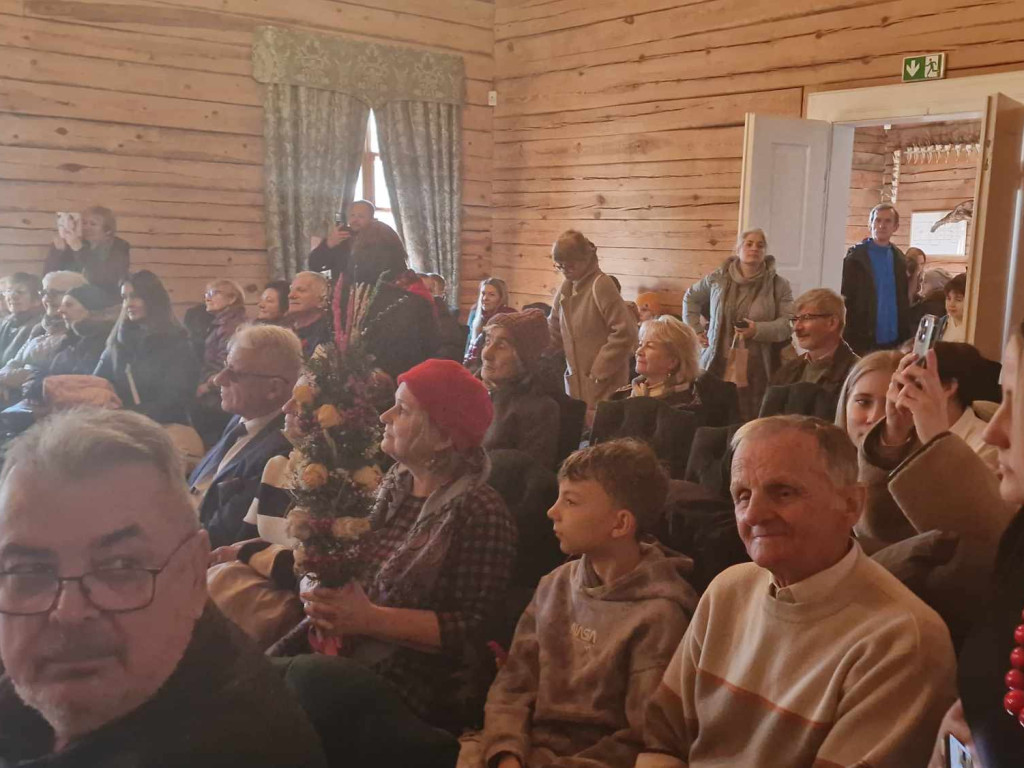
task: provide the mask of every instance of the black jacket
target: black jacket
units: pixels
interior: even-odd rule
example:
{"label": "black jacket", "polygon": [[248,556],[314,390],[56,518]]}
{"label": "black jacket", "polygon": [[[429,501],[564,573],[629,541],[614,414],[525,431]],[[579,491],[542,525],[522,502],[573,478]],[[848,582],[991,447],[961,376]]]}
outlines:
{"label": "black jacket", "polygon": [[[214,478],[199,507],[200,522],[209,534],[211,547],[215,548],[251,538],[251,528],[244,524],[243,520],[260,487],[263,471],[270,458],[289,454],[291,445],[281,432],[284,426],[284,415],[281,414],[253,436]],[[209,462],[220,463],[224,453],[217,443],[195,469],[189,481],[192,485],[206,474]],[[237,416],[229,421],[224,433],[228,435],[241,422]]]}
{"label": "black jacket", "polygon": [[13,359],[30,338],[34,329],[43,317],[43,310],[40,308],[20,314],[10,314],[0,322],[0,366],[6,365],[9,361]]}
{"label": "black jacket", "polygon": [[[194,355],[185,330],[179,326],[173,326],[165,330],[152,332],[135,323],[126,320],[119,330],[117,340],[103,352],[94,374],[111,382],[126,408],[139,412],[162,424],[175,423],[188,424],[187,413],[198,383],[199,363]],[[135,401],[135,391],[140,401]]]}
{"label": "black jacket", "polygon": [[351,251],[351,247],[354,237],[350,237],[332,248],[328,247],[326,239],[321,241],[315,249],[310,252],[308,259],[308,270],[315,272],[330,272],[332,281],[336,281],[341,274],[347,270]]}
{"label": "black jacket", "polygon": [[[850,248],[844,258],[841,292],[845,300],[847,312],[844,338],[855,353],[861,356],[877,348],[876,337],[877,299],[872,267],[867,244],[862,242]],[[902,342],[910,336],[908,285],[905,256],[896,246],[892,245],[898,325],[898,340]]]}
{"label": "black jacket", "polygon": [[434,356],[438,346],[438,329],[433,307],[425,298],[388,283],[382,283],[368,311],[363,333],[367,350],[375,357],[377,366],[394,378],[420,363]]}
{"label": "black jacket", "polygon": [[279,674],[247,638],[209,602],[196,626],[191,640],[175,671],[153,697],[124,717],[82,737],[57,754],[52,754],[54,732],[38,712],[21,702],[9,677],[0,677],[0,768],[184,768],[221,768],[232,765],[247,768],[320,768],[326,765],[316,732]]}
{"label": "black jacket", "polygon": [[93,320],[84,320],[76,325],[65,335],[47,369],[36,373],[25,385],[24,393],[29,399],[38,401],[42,400],[42,385],[46,376],[55,375],[92,375],[96,369],[106,345],[107,339],[114,325],[113,321]]}
{"label": "black jacket", "polygon": [[[816,384],[830,393],[838,393],[845,381],[849,372],[859,359],[846,342],[840,341],[839,346],[834,353],[830,365]],[[783,364],[771,378],[770,385],[788,385],[802,382],[804,374],[809,362],[806,356],[800,356]]]}

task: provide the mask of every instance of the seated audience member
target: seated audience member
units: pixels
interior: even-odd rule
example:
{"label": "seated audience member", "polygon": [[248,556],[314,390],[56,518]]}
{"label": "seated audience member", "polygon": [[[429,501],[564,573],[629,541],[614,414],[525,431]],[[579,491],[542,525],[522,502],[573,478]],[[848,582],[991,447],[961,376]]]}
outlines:
{"label": "seated audience member", "polygon": [[78,273],[67,271],[50,272],[43,278],[41,295],[44,314],[40,322],[33,330],[31,337],[13,358],[0,369],[0,385],[7,395],[6,399],[19,399],[21,388],[29,379],[33,372],[47,367],[63,340],[68,327],[60,312],[61,302],[66,292],[72,288],[86,284],[84,277]]}
{"label": "seated audience member", "polygon": [[333,339],[331,319],[326,309],[326,304],[330,287],[327,278],[316,272],[299,272],[292,280],[288,297],[289,311],[284,324],[296,333],[302,345],[303,356],[308,359],[320,344],[329,343]]}
{"label": "seated audience member", "polygon": [[257,305],[256,322],[262,324],[281,324],[289,310],[289,303],[288,296],[291,288],[287,280],[277,280],[268,283],[263,292]]}
{"label": "seated audience member", "polygon": [[192,423],[203,439],[204,445],[213,445],[231,417],[220,408],[220,395],[212,379],[222,371],[227,355],[228,343],[240,325],[246,321],[246,315],[244,289],[234,281],[224,279],[214,281],[207,285],[204,296],[206,310],[213,320],[204,344],[200,364],[199,383],[196,390],[196,399],[190,413]]}
{"label": "seated audience member", "polygon": [[730,765],[805,768],[822,765],[891,767],[920,765],[927,759],[939,720],[954,697],[955,661],[948,631],[938,616],[878,564],[867,558],[850,534],[863,505],[863,490],[857,483],[857,459],[854,447],[839,428],[812,417],[778,416],[747,423],[735,434],[731,487],[739,533],[753,562],[731,567],[714,579],[699,603],[688,630],[647,710],[644,753],[637,760],[637,767]]}
{"label": "seated audience member", "polygon": [[649,320],[659,317],[662,313],[660,298],[656,292],[646,292],[638,295],[635,302],[639,315],[639,322],[643,323]]}
{"label": "seated audience member", "polygon": [[[1015,328],[1004,351],[1001,383],[1003,392],[1002,402],[985,431],[985,439],[998,448],[1000,471],[998,498],[990,499],[981,494],[974,496],[972,505],[960,510],[970,515],[987,512],[989,507],[1003,503],[1017,511],[1000,541],[992,580],[983,599],[980,619],[975,623],[959,657],[959,700],[950,710],[941,724],[929,768],[946,768],[945,750],[946,734],[951,733],[971,750],[976,768],[1019,768],[1024,750],[1024,729],[1021,725],[1022,689],[1020,639],[1016,631],[1024,603],[1024,459],[1024,367],[1024,324]],[[936,438],[931,447],[936,449],[944,445],[957,451],[961,462],[954,471],[962,476],[965,488],[971,489],[971,477],[977,475],[980,461],[958,441],[947,435]]]}
{"label": "seated audience member", "polygon": [[6,673],[0,678],[0,764],[52,766],[325,766],[313,728],[267,661],[208,600],[206,590],[207,540],[189,503],[176,450],[162,429],[138,414],[116,411],[82,410],[52,416],[10,444],[0,482],[0,653]]}
{"label": "seated audience member", "polygon": [[793,335],[804,354],[782,365],[771,378],[771,385],[782,385],[803,382],[813,383],[830,393],[838,395],[852,367],[859,359],[843,338],[846,308],[842,297],[830,289],[820,288],[805,292],[794,301],[795,314],[792,319]]}
{"label": "seated audience member", "polygon": [[926,254],[919,247],[909,247],[904,254],[907,279],[908,302],[911,306],[921,300],[922,294],[923,277],[927,260]]}
{"label": "seated audience member", "polygon": [[480,355],[484,342],[483,330],[492,318],[499,314],[516,312],[509,305],[509,293],[505,281],[492,277],[481,280],[478,300],[470,315],[469,324],[469,333],[463,364],[475,373],[480,370]]}
{"label": "seated audience member", "polygon": [[40,373],[44,375],[90,375],[95,371],[114,324],[117,305],[106,291],[89,283],[69,290],[61,300],[60,313],[68,329],[50,363]]}
{"label": "seated audience member", "polygon": [[[286,660],[286,678],[315,723],[331,765],[376,766],[452,766],[458,753],[457,740],[434,725],[460,732],[468,720],[458,700],[459,680],[466,672],[466,652],[482,629],[486,615],[502,602],[515,560],[516,527],[500,496],[485,481],[489,464],[481,444],[491,418],[492,407],[484,385],[455,361],[429,360],[400,376],[394,407],[384,413],[382,450],[397,461],[383,479],[371,519],[372,530],[363,577],[341,589],[317,587],[302,593],[309,619],[322,638],[344,638],[341,655],[305,654]],[[309,636],[303,625],[277,646],[275,653],[299,652]]]}
{"label": "seated audience member", "polygon": [[629,385],[617,391],[611,399],[619,400],[631,397],[650,397],[659,399],[675,408],[692,412],[699,416],[701,426],[724,426],[739,422],[738,402],[735,385],[724,382],[713,374],[700,371],[699,365],[700,347],[695,331],[680,320],[669,314],[644,322],[640,329],[640,339],[636,354],[637,378]]}
{"label": "seated audience member", "polygon": [[944,289],[946,314],[941,337],[941,341],[952,342],[966,342],[964,307],[964,302],[966,291],[966,273],[961,273],[947,282]]}
{"label": "seated audience member", "polygon": [[116,236],[116,220],[111,210],[101,206],[92,206],[81,213],[81,233],[63,229],[59,230],[45,262],[44,273],[60,270],[69,270],[83,273],[88,282],[105,290],[116,298],[122,281],[128,276],[130,268],[130,246],[128,242]]}
{"label": "seated audience member", "polygon": [[7,318],[12,313],[8,303],[6,294],[10,286],[9,276],[0,277],[0,321]]}
{"label": "seated audience member", "polygon": [[869,431],[885,417],[887,398],[892,377],[899,365],[902,356],[898,351],[884,350],[871,353],[858,360],[851,369],[840,391],[835,424],[846,432],[852,442],[858,447],[862,445]]}
{"label": "seated audience member", "polygon": [[162,424],[186,424],[189,406],[194,398],[198,374],[198,362],[194,356],[185,330],[174,317],[169,295],[157,276],[148,270],[142,270],[127,277],[121,287],[123,305],[121,314],[97,366],[95,374],[110,381],[125,408],[137,411]]}
{"label": "seated audience member", "polygon": [[482,765],[515,768],[545,765],[599,765],[611,768],[631,768],[642,745],[643,713],[683,635],[698,598],[685,578],[694,563],[642,538],[656,528],[668,491],[668,479],[651,448],[638,441],[623,439],[587,448],[570,456],[559,470],[559,499],[548,512],[564,554],[581,557],[544,576],[518,625],[509,654],[490,690],[485,709],[485,727],[481,737]]}
{"label": "seated audience member", "polygon": [[[893,557],[892,551],[877,556],[897,573],[908,573],[907,584],[945,619],[956,641],[960,641],[977,616],[987,594],[998,542],[1013,513],[998,502],[996,447],[984,443],[982,434],[987,424],[972,409],[974,381],[981,357],[970,345],[940,342],[928,355],[925,367],[917,366],[913,354],[905,357],[892,377],[883,419],[865,435],[860,452],[860,479],[867,489],[867,505],[855,528],[860,544],[870,556],[889,546],[935,530],[957,539],[949,545],[951,556],[926,568],[911,570],[908,560]],[[963,458],[966,453],[974,453],[981,461]],[[984,498],[992,503],[976,504]]]}
{"label": "seated audience member", "polygon": [[214,378],[224,412],[235,415],[227,425],[221,438],[195,469],[189,481],[203,527],[208,531],[212,548],[229,545],[250,537],[244,519],[259,488],[265,465],[271,457],[286,455],[292,446],[281,431],[284,426],[282,407],[290,398],[302,366],[301,345],[293,332],[276,326],[244,326],[230,339],[225,365]]}
{"label": "seated audience member", "polygon": [[354,240],[371,222],[375,221],[375,206],[368,200],[358,200],[351,203],[348,208],[346,223],[332,222],[328,227],[327,237],[309,254],[308,266],[310,271],[319,273],[330,272],[331,280],[335,281],[348,269]]}
{"label": "seated audience member", "polygon": [[8,287],[5,292],[6,299],[11,312],[0,324],[0,366],[4,366],[14,358],[29,339],[43,316],[43,307],[41,299],[42,284],[38,276],[18,271],[8,278]]}
{"label": "seated audience member", "polygon": [[547,318],[537,310],[495,315],[483,330],[485,340],[482,353],[481,379],[490,391],[494,410],[494,417],[484,439],[484,446],[487,450],[516,449],[526,452],[545,468],[554,469],[558,454],[560,411],[558,404],[545,389],[539,378],[538,363],[549,342]]}
{"label": "seated audience member", "polygon": [[[980,385],[977,379],[984,360],[976,348],[969,344],[938,342],[928,356],[924,365],[915,365],[917,358],[913,353],[904,357],[893,376],[883,427],[877,428],[881,447],[898,449],[903,457],[917,447],[948,431],[959,437],[981,457],[995,474],[998,470],[997,449],[982,438],[986,423],[975,410],[976,392]],[[869,435],[865,450],[880,444]]]}

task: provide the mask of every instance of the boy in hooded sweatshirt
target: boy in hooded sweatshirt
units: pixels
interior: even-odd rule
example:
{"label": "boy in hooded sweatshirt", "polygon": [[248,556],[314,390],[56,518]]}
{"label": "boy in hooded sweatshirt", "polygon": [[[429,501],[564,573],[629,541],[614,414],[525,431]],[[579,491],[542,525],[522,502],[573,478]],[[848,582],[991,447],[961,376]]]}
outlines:
{"label": "boy in hooded sweatshirt", "polygon": [[653,529],[665,502],[669,482],[650,447],[637,441],[625,439],[607,442],[573,453],[560,468],[558,502],[547,512],[564,553],[581,556],[544,577],[519,622],[508,658],[488,693],[479,765],[489,768],[522,768],[588,765],[631,768],[640,750],[644,704],[656,688],[682,637],[698,598],[684,577],[692,568],[692,561],[639,538]]}

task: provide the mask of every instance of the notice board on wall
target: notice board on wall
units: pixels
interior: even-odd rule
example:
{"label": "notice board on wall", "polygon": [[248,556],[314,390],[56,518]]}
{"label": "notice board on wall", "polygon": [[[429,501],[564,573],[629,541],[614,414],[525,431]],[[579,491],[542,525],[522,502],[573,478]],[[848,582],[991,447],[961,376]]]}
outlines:
{"label": "notice board on wall", "polygon": [[932,232],[931,227],[949,213],[949,211],[920,211],[911,213],[910,246],[920,248],[927,256],[966,256],[966,249],[968,220],[947,224]]}

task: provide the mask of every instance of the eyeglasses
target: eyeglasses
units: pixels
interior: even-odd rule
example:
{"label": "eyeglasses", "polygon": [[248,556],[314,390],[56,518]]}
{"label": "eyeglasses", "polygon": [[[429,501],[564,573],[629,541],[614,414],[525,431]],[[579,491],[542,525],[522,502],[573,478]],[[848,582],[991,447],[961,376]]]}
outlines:
{"label": "eyeglasses", "polygon": [[805,314],[797,315],[789,317],[790,326],[794,326],[801,321],[806,322],[815,319],[819,319],[833,317],[833,315],[828,313],[809,313]]}
{"label": "eyeglasses", "polygon": [[578,264],[579,262],[574,260],[566,261],[560,261],[554,260],[554,268],[559,272],[564,273],[568,269],[570,269]]}
{"label": "eyeglasses", "polygon": [[206,299],[211,299],[219,295],[223,295],[223,291],[217,289],[213,289],[215,290],[210,290],[205,292],[204,297]]}
{"label": "eyeglasses", "polygon": [[0,614],[21,616],[45,614],[54,611],[66,582],[78,582],[85,598],[97,609],[110,613],[126,613],[144,609],[151,604],[155,596],[156,578],[168,567],[175,556],[196,535],[192,532],[176,546],[160,568],[104,568],[73,577],[62,577],[50,571],[0,572]]}
{"label": "eyeglasses", "polygon": [[225,366],[221,371],[219,375],[227,381],[231,383],[236,383],[240,380],[247,377],[251,378],[274,379],[279,379],[284,380],[285,377],[273,374],[266,374],[254,372],[240,371],[234,369],[229,366]]}

